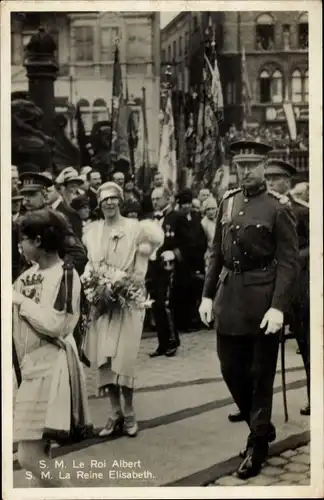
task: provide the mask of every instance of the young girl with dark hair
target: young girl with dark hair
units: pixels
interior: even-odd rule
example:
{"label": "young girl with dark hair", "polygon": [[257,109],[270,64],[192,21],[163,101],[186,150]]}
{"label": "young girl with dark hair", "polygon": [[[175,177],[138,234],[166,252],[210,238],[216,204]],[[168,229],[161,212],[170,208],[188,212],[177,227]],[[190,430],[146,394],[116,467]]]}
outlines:
{"label": "young girl with dark hair", "polygon": [[[48,458],[45,451],[49,441],[54,440],[61,444],[73,441],[79,441],[90,434],[91,429],[84,375],[73,336],[73,330],[79,318],[80,292],[80,282],[78,274],[71,265],[64,262],[59,256],[62,249],[64,228],[64,219],[45,209],[32,212],[23,217],[19,225],[21,250],[26,260],[34,264],[14,282],[13,296],[13,335],[21,371],[21,384],[16,392],[14,414],[14,442],[18,442],[18,459],[22,468],[29,470],[42,487],[52,487],[73,486],[68,479],[59,479],[59,470],[54,467],[54,460]],[[41,476],[40,460],[45,460],[53,478],[49,479]]]}

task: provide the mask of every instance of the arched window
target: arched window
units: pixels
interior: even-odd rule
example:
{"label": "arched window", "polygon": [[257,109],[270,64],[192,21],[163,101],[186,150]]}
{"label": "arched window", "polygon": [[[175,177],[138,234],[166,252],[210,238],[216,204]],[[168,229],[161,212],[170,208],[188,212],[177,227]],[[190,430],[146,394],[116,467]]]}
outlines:
{"label": "arched window", "polygon": [[295,103],[300,103],[302,100],[302,78],[301,73],[299,70],[295,70],[292,74],[291,86],[292,92],[292,102]]}
{"label": "arched window", "polygon": [[264,13],[257,18],[256,23],[256,50],[272,50],[274,47],[274,19],[270,14]]}
{"label": "arched window", "polygon": [[90,105],[88,100],[83,98],[81,98],[78,102],[78,104],[80,108],[82,120],[85,128],[86,132],[90,132],[92,127],[92,121]]}
{"label": "arched window", "polygon": [[299,17],[298,22],[298,47],[301,49],[308,49],[308,14],[309,13],[305,12]]}
{"label": "arched window", "polygon": [[269,72],[267,70],[263,70],[260,75],[259,79],[260,85],[260,102],[263,103],[267,103],[271,101],[271,80]]}
{"label": "arched window", "polygon": [[93,105],[92,114],[92,124],[94,124],[98,122],[98,121],[107,120],[108,118],[108,111],[106,101],[103,99],[99,98],[94,101]]}
{"label": "arched window", "polygon": [[271,101],[274,103],[281,103],[283,100],[283,77],[282,73],[278,70],[277,70],[272,74],[271,83]]}
{"label": "arched window", "polygon": [[304,75],[304,101],[308,103],[309,95],[308,85],[309,81],[308,71],[307,69]]}

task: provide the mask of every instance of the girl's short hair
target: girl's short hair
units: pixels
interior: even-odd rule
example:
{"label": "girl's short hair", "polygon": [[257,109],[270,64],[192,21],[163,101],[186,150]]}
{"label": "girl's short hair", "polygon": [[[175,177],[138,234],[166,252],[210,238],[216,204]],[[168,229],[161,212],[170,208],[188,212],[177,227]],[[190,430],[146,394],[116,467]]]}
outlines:
{"label": "girl's short hair", "polygon": [[30,212],[23,216],[19,222],[19,231],[20,235],[24,235],[33,240],[40,236],[41,241],[40,248],[44,249],[47,252],[61,252],[63,249],[65,237],[68,231],[68,224],[63,215],[48,209],[42,209]]}

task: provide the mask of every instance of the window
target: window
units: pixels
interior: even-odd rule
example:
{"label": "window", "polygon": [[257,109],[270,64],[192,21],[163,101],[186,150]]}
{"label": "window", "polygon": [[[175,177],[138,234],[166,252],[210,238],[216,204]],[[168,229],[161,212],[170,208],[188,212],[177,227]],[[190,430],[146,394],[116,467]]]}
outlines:
{"label": "window", "polygon": [[309,83],[308,70],[306,70],[304,77],[304,101],[308,103],[309,95],[308,85]]}
{"label": "window", "polygon": [[168,49],[168,59],[167,63],[168,62],[170,63],[172,59],[171,52],[171,47],[169,44]]}
{"label": "window", "polygon": [[198,30],[198,20],[197,16],[194,16],[193,19],[193,30],[194,32]]}
{"label": "window", "polygon": [[298,47],[301,49],[308,49],[308,15],[307,13],[303,13],[300,17],[298,21]]}
{"label": "window", "polygon": [[182,57],[182,36],[180,36],[179,40],[179,44],[178,49],[179,57]]}
{"label": "window", "polygon": [[274,22],[273,17],[268,14],[263,14],[259,16],[256,22],[256,50],[272,50],[274,47]]}
{"label": "window", "polygon": [[290,25],[286,24],[284,25],[283,26],[283,49],[286,51],[290,50]]}
{"label": "window", "polygon": [[109,62],[114,60],[114,56],[115,50],[119,35],[119,31],[117,27],[102,27],[100,34],[100,62]]}
{"label": "window", "polygon": [[77,102],[80,108],[82,120],[85,128],[86,132],[90,132],[92,127],[92,120],[90,107],[89,102],[85,99],[81,99]]}
{"label": "window", "polygon": [[175,59],[177,55],[176,50],[176,41],[173,41],[173,52],[172,59]]}
{"label": "window", "polygon": [[187,32],[185,32],[185,43],[184,52],[186,55],[189,50],[189,33]]}
{"label": "window", "polygon": [[166,50],[164,50],[166,49],[162,50],[162,63],[165,63],[166,61]]}
{"label": "window", "polygon": [[295,103],[300,103],[302,100],[302,80],[301,73],[299,70],[295,70],[292,74],[292,80],[291,84],[292,92],[292,102]]}
{"label": "window", "polygon": [[260,75],[260,102],[263,103],[267,103],[271,101],[271,80],[269,72],[265,70],[263,70]]}
{"label": "window", "polygon": [[98,122],[98,121],[107,120],[108,118],[108,114],[107,105],[105,100],[99,98],[95,100],[93,104],[92,115],[92,125]]}
{"label": "window", "polygon": [[74,28],[75,36],[75,60],[78,62],[93,62],[94,42],[94,36],[93,27],[89,26],[79,26]]}
{"label": "window", "polygon": [[281,103],[283,100],[283,78],[282,73],[278,70],[276,70],[273,74],[271,80],[271,101],[274,103]]}
{"label": "window", "polygon": [[231,81],[232,82],[228,82],[226,88],[226,98],[227,104],[231,105],[236,103],[236,86],[235,82]]}

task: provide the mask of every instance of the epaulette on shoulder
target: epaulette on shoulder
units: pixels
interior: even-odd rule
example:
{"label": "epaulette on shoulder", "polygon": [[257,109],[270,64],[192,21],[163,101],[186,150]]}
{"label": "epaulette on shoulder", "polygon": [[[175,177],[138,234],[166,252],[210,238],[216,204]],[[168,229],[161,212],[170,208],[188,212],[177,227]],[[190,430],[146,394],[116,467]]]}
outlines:
{"label": "epaulette on shoulder", "polygon": [[224,195],[223,196],[223,200],[227,199],[228,198],[241,191],[243,189],[241,188],[236,188],[226,191]]}
{"label": "epaulette on shoulder", "polygon": [[295,203],[307,208],[309,208],[309,204],[305,201],[291,194],[290,193],[291,198]]}
{"label": "epaulette on shoulder", "polygon": [[283,195],[277,192],[272,190],[268,190],[268,193],[275,198],[282,204],[289,204],[290,202],[289,198],[285,195]]}

